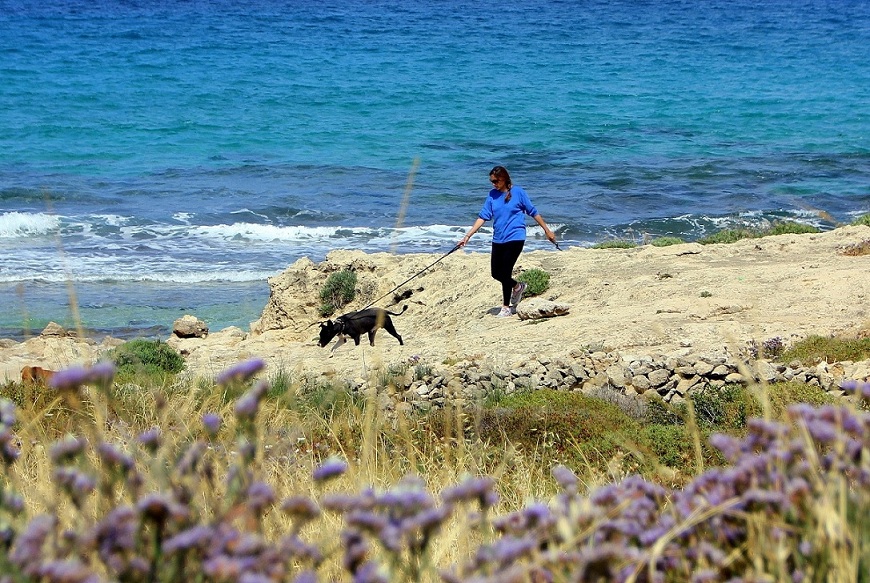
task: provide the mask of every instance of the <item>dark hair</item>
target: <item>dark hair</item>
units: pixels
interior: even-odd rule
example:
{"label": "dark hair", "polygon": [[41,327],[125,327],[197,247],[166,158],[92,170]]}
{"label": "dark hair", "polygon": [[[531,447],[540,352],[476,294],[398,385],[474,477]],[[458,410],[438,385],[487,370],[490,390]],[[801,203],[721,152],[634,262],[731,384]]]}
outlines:
{"label": "dark hair", "polygon": [[505,198],[505,202],[511,201],[511,192],[512,182],[509,174],[506,168],[502,166],[496,166],[492,168],[489,174],[491,177],[494,176],[499,179],[503,180],[508,189],[507,194]]}

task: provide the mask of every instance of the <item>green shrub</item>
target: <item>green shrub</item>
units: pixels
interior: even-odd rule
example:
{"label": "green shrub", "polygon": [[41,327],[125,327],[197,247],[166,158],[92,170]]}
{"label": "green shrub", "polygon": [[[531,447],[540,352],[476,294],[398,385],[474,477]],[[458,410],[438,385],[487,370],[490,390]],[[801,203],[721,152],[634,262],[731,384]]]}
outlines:
{"label": "green shrub", "polygon": [[844,339],[814,335],[795,343],[781,354],[782,362],[789,362],[793,360],[798,360],[805,366],[810,366],[822,361],[835,362],[864,360],[870,358],[870,338],[856,339]]}
{"label": "green shrub", "polygon": [[854,225],[859,225],[870,226],[870,213],[858,217],[850,224]]}
{"label": "green shrub", "polygon": [[127,378],[141,374],[149,376],[163,376],[180,372],[185,367],[184,358],[165,342],[159,340],[133,339],[111,350],[107,356],[115,364],[119,378]]}
{"label": "green shrub", "polygon": [[518,281],[526,283],[528,287],[525,293],[528,296],[537,296],[545,292],[549,287],[549,283],[550,277],[548,273],[538,268],[533,268],[525,271],[517,277]]}
{"label": "green shrub", "polygon": [[354,298],[356,293],[355,289],[357,281],[357,276],[355,272],[348,270],[344,270],[330,274],[323,288],[320,293],[320,298],[322,302],[320,309],[321,316],[330,316],[337,310],[351,302]]}
{"label": "green shrub", "polygon": [[819,229],[810,225],[799,223],[792,221],[776,221],[771,226],[764,229],[726,229],[702,238],[697,241],[702,244],[732,243],[742,239],[750,239],[783,234],[797,234],[818,233]]}
{"label": "green shrub", "polygon": [[666,425],[652,424],[644,427],[643,431],[649,444],[650,451],[659,463],[669,467],[678,468],[691,467],[695,460],[695,455],[692,440],[688,433],[687,428],[683,425]]}
{"label": "green shrub", "polygon": [[[837,404],[839,400],[820,387],[804,383],[788,382],[772,384],[767,387],[767,396],[770,406],[771,417],[775,419],[783,419],[790,404],[805,403],[815,407],[826,405]],[[752,416],[761,416],[761,410],[757,412],[752,412]]]}
{"label": "green shrub", "polygon": [[593,249],[628,249],[637,247],[637,243],[632,241],[624,240],[611,240],[597,243],[592,246]]}
{"label": "green shrub", "polygon": [[648,424],[653,425],[684,425],[683,412],[675,410],[659,396],[654,396],[647,399],[644,422]]}
{"label": "green shrub", "polygon": [[[651,425],[644,427],[644,440],[659,463],[678,470],[686,477],[690,477],[697,464],[697,454],[695,450],[695,441],[688,426],[671,426]],[[709,428],[701,428],[697,430],[700,444],[700,456],[705,468],[725,465],[727,461],[721,453],[709,443],[710,437],[713,433],[722,431]],[[735,431],[724,431],[734,435]]]}
{"label": "green shrub", "polygon": [[709,244],[722,244],[733,243],[739,240],[749,238],[753,238],[757,235],[754,232],[747,229],[726,229],[698,239],[698,243],[706,245]]}
{"label": "green shrub", "polygon": [[540,389],[514,393],[500,397],[498,407],[481,409],[477,414],[476,434],[483,442],[494,443],[509,442],[528,452],[536,452],[544,458],[559,461],[579,470],[590,468],[600,471],[605,470],[618,453],[627,451],[626,444],[636,444],[641,436],[640,425],[617,406],[579,393]]}
{"label": "green shrub", "polygon": [[753,398],[741,385],[729,384],[719,388],[707,387],[700,390],[693,391],[690,395],[694,409],[697,423],[700,427],[720,430],[737,429],[745,428],[747,419],[751,411],[759,410],[757,403]]}
{"label": "green shrub", "polygon": [[819,229],[813,226],[792,221],[777,221],[770,227],[762,231],[758,236],[765,236],[787,234],[801,234],[820,233]]}
{"label": "green shrub", "polygon": [[651,245],[658,247],[663,247],[675,245],[685,243],[685,241],[678,237],[668,236],[656,238],[651,241]]}

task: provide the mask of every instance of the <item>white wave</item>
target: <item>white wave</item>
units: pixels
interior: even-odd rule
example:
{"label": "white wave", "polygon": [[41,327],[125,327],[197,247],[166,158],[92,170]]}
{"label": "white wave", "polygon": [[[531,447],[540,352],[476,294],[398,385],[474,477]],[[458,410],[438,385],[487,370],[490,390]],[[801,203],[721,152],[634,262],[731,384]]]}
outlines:
{"label": "white wave", "polygon": [[222,271],[211,271],[168,273],[140,271],[134,272],[109,271],[97,272],[73,268],[68,269],[44,270],[37,272],[20,271],[13,273],[0,273],[0,283],[15,283],[31,281],[39,281],[53,283],[75,282],[88,283],[115,282],[195,283],[243,282],[261,281],[265,282],[269,278],[277,275],[279,271],[238,270],[234,269]]}
{"label": "white wave", "polygon": [[226,240],[242,239],[251,241],[312,242],[326,242],[344,239],[353,240],[367,240],[370,244],[377,245],[387,243],[395,239],[401,242],[408,242],[422,239],[435,241],[461,237],[468,226],[455,226],[437,225],[402,227],[398,228],[376,227],[312,226],[282,226],[246,223],[234,223],[209,226],[193,227],[186,231],[190,235]]}
{"label": "white wave", "polygon": [[104,224],[111,226],[120,226],[125,225],[129,222],[130,218],[118,215],[94,215],[94,218],[100,220]]}
{"label": "white wave", "polygon": [[15,211],[1,214],[0,215],[0,238],[14,238],[29,237],[52,234],[57,232],[60,225],[60,218],[54,215],[43,213],[25,213]]}

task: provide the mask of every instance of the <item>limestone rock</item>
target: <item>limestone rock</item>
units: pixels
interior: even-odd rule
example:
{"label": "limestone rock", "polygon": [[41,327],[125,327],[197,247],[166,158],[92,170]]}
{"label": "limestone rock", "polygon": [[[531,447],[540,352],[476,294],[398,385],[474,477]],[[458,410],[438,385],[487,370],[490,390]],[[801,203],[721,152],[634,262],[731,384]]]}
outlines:
{"label": "limestone rock", "polygon": [[529,320],[547,318],[569,314],[570,305],[563,303],[558,303],[551,301],[538,298],[533,298],[518,305],[516,311],[520,320]]}
{"label": "limestone rock", "polygon": [[179,338],[205,338],[209,332],[208,326],[206,323],[192,315],[186,315],[174,321],[173,328],[173,334]]}

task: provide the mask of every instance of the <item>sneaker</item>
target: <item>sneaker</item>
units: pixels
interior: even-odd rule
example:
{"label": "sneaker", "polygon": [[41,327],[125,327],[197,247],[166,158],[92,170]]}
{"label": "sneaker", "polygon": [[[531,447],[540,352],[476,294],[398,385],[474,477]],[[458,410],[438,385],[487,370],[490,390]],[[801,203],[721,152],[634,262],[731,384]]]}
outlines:
{"label": "sneaker", "polygon": [[506,307],[502,307],[500,311],[496,316],[499,317],[510,317],[514,314],[513,313],[510,308]]}
{"label": "sneaker", "polygon": [[521,300],[523,295],[527,288],[527,284],[523,282],[519,282],[515,288],[512,292],[510,300],[511,301],[511,305],[516,306]]}

